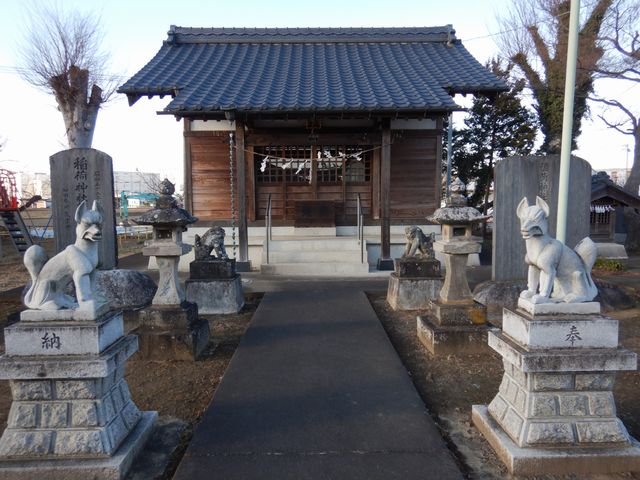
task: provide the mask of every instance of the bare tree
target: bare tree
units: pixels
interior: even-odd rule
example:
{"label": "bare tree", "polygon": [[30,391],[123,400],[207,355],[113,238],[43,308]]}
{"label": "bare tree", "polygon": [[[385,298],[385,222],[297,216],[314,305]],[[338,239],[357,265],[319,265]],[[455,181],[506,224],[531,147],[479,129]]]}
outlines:
{"label": "bare tree", "polygon": [[159,174],[142,172],[136,168],[136,172],[142,184],[144,184],[145,190],[150,193],[159,194],[162,189],[162,181]]}
{"label": "bare tree", "polygon": [[101,48],[103,36],[99,17],[95,14],[76,11],[63,11],[58,4],[33,4],[29,8],[29,18],[19,50],[21,65],[19,70],[23,79],[35,86],[53,94],[64,120],[69,148],[80,147],[91,147],[96,122],[99,109],[115,90],[115,81],[107,75],[109,56]]}
{"label": "bare tree", "polygon": [[[640,34],[638,30],[640,26],[640,0],[620,0],[613,5],[600,40],[606,51],[604,60],[597,70],[597,74],[602,78],[617,79],[640,84]],[[634,161],[629,175],[625,184],[625,189],[638,196],[640,181],[640,115],[635,105],[631,107],[628,103],[616,98],[590,98],[616,110],[619,115],[611,114],[611,108],[599,116],[607,126],[621,133],[633,136],[635,144],[634,149]]]}
{"label": "bare tree", "polygon": [[[544,139],[541,149],[547,153],[559,153],[561,146],[563,107],[570,10],[570,0],[513,0],[512,8],[505,16],[499,19],[503,32],[499,40],[502,52],[519,68],[533,93]],[[596,69],[603,57],[605,51],[599,39],[605,19],[614,0],[594,0],[583,12],[579,34],[578,61],[574,110],[573,140],[580,135],[581,122],[587,108],[587,96],[592,93]]]}

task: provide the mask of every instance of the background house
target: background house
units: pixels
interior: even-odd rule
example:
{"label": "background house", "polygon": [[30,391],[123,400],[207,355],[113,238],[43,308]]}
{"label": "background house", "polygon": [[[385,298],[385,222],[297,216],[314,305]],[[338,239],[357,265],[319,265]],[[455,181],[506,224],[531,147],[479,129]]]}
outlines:
{"label": "background house", "polygon": [[[640,197],[632,194],[613,181],[606,172],[602,171],[592,176],[590,214],[590,237],[599,244],[599,256],[610,258],[626,258],[624,247],[627,234],[627,227],[625,223],[624,208],[640,209]],[[611,245],[607,251],[600,246],[607,243],[616,243],[620,245]]]}

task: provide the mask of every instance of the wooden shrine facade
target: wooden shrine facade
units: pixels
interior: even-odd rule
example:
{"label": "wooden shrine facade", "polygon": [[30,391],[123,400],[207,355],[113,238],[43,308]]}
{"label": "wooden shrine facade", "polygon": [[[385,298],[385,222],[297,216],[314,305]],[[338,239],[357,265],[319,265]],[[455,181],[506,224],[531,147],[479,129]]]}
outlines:
{"label": "wooden shrine facade", "polygon": [[[440,204],[442,125],[441,119],[387,122],[387,131],[380,126],[386,121],[365,121],[360,129],[335,127],[326,133],[316,129],[311,133],[293,128],[250,128],[251,121],[193,121],[185,118],[185,203],[202,222],[229,222],[232,217],[231,190],[235,193],[233,202],[236,213],[243,212],[249,225],[262,225],[265,219],[268,201],[270,196],[274,225],[303,225],[305,218],[300,219],[301,206],[330,205],[334,213],[333,219],[325,215],[314,225],[312,221],[306,226],[355,225],[359,197],[366,224],[379,224],[386,211],[397,222],[423,222]],[[391,143],[388,149],[383,148],[383,135],[389,138]],[[234,155],[233,179],[231,175],[231,151]],[[238,194],[242,189],[245,193],[243,203]],[[391,157],[382,162],[387,149]],[[406,128],[393,130],[391,126],[401,126]],[[230,138],[235,143],[230,150]],[[245,178],[237,176],[242,170]]]}

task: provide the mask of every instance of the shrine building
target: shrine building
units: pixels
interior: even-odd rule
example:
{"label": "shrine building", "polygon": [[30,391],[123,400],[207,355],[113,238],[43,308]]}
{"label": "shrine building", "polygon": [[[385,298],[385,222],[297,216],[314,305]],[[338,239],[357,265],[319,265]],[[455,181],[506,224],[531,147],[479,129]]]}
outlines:
{"label": "shrine building", "polygon": [[[126,94],[131,105],[144,96],[172,96],[163,112],[183,120],[185,148],[184,163],[185,207],[200,219],[196,226],[238,226],[239,260],[264,264],[265,223],[273,231],[310,238],[347,237],[366,231],[366,254],[372,264],[388,269],[391,256],[392,232],[401,232],[404,225],[429,223],[424,219],[440,206],[442,185],[442,146],[443,124],[450,112],[461,109],[452,98],[455,94],[496,94],[507,86],[485,68],[464,48],[451,26],[419,28],[272,28],[244,29],[171,27],[157,55],[117,91]],[[255,244],[258,253],[249,254],[249,246]]]}

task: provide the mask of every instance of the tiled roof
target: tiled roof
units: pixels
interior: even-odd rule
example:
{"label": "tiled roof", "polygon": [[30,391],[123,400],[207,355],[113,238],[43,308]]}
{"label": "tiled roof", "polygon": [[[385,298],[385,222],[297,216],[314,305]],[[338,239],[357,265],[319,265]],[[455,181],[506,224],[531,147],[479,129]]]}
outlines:
{"label": "tiled roof", "polygon": [[131,104],[141,96],[154,95],[173,95],[173,99],[166,108],[165,112],[180,115],[231,110],[239,112],[329,112],[444,111],[458,109],[450,93],[489,93],[504,90],[505,85],[475,60],[455,37],[455,33],[450,26],[421,28],[384,28],[244,29],[171,27],[168,38],[154,58],[117,91],[128,95]]}

